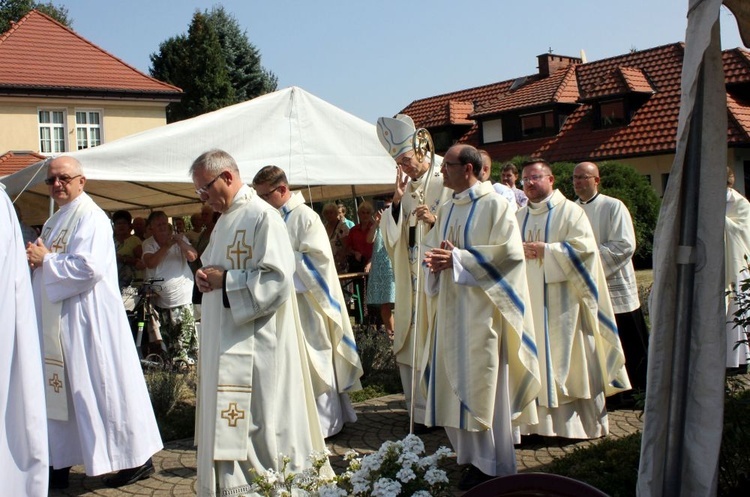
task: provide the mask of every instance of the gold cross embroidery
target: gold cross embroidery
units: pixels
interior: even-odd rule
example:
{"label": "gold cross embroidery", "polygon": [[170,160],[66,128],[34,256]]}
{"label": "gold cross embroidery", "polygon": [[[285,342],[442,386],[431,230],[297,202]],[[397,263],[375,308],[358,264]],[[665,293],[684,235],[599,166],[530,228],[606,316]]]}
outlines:
{"label": "gold cross embroidery", "polygon": [[238,230],[235,234],[234,242],[227,246],[227,258],[231,264],[231,269],[239,269],[244,268],[248,259],[252,258],[252,247],[245,242],[246,230]]}
{"label": "gold cross embroidery", "polygon": [[228,409],[221,411],[221,418],[227,419],[230,427],[236,427],[238,419],[245,419],[245,411],[237,408],[237,403],[231,402],[229,405]]}
{"label": "gold cross embroidery", "polygon": [[63,384],[60,379],[57,373],[54,373],[52,377],[52,378],[49,379],[49,385],[52,386],[55,391],[55,393],[59,393],[61,388],[63,387]]}
{"label": "gold cross embroidery", "polygon": [[68,242],[65,240],[67,233],[67,229],[61,231],[57,238],[50,247],[54,250],[52,251],[59,253],[64,251]]}

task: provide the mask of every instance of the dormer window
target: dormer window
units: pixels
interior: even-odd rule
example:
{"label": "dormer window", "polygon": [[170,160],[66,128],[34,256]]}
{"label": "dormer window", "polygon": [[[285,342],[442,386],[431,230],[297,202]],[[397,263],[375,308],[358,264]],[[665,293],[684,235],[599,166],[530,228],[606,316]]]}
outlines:
{"label": "dormer window", "polygon": [[522,138],[529,138],[554,135],[557,133],[557,129],[553,111],[547,111],[545,112],[524,115],[520,115],[521,123]]}
{"label": "dormer window", "polygon": [[613,100],[603,101],[598,104],[599,110],[599,127],[603,129],[623,126],[628,124],[629,120],[624,99],[617,99]]}

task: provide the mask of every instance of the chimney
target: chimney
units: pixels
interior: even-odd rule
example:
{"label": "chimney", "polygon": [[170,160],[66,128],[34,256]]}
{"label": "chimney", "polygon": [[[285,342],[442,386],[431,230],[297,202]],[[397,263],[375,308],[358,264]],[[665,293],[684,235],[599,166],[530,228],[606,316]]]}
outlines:
{"label": "chimney", "polygon": [[538,60],[538,67],[540,76],[545,77],[549,76],[558,70],[565,68],[573,64],[582,63],[582,58],[558,55],[550,53],[546,53],[537,56]]}

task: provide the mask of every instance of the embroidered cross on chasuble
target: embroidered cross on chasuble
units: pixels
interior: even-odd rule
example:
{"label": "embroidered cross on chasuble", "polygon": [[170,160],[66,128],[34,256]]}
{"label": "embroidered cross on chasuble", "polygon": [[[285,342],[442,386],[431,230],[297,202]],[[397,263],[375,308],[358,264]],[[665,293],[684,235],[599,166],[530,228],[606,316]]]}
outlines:
{"label": "embroidered cross on chasuble", "polygon": [[252,258],[252,246],[248,245],[246,241],[246,230],[236,230],[233,240],[231,244],[227,245],[226,256],[231,265],[230,269],[241,269],[246,267],[248,260]]}

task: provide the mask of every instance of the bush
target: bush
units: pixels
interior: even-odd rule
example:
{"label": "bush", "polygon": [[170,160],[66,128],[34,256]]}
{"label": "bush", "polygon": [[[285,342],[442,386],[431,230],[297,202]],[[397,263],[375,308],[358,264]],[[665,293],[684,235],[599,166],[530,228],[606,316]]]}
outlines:
{"label": "bush", "polygon": [[393,342],[387,334],[373,326],[354,325],[354,334],[364,373],[362,380],[363,390],[350,393],[351,402],[360,402],[368,399],[403,392],[398,369],[393,352]]}
{"label": "bush", "polygon": [[196,376],[194,371],[181,372],[171,370],[167,368],[156,368],[145,371],[144,375],[149,392],[153,409],[161,435],[164,441],[186,438],[193,435],[195,422],[195,408]]}

